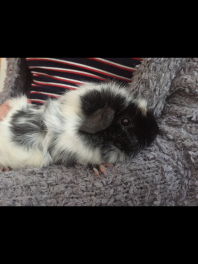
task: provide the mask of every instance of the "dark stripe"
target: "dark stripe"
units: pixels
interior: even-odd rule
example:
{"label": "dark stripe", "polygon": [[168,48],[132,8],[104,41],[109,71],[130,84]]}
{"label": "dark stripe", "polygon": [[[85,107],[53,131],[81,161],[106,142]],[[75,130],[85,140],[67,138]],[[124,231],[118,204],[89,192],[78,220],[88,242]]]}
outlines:
{"label": "dark stripe", "polygon": [[[40,73],[42,72],[38,73],[34,73],[34,71],[32,72],[35,79],[36,78],[38,79],[36,80],[41,80],[41,77],[46,78],[44,79],[48,81],[52,80],[51,81],[55,80],[59,81],[63,83],[79,85],[83,84],[83,82],[77,81],[78,80],[68,78],[68,79],[64,76],[63,78],[59,76],[55,75],[57,76],[49,75],[51,74]],[[65,80],[66,79],[68,80]]]}
{"label": "dark stripe", "polygon": [[140,64],[142,59],[140,57],[139,59],[133,58],[102,58],[111,62],[117,63],[125,66],[135,68],[136,65]]}
{"label": "dark stripe", "polygon": [[[112,80],[116,80],[120,82],[129,83],[132,77],[134,69],[126,69],[120,66],[126,66],[132,68],[141,63],[141,58],[103,58],[108,62],[97,60],[97,58],[48,58],[50,59],[57,59],[63,61],[54,61],[46,60],[47,58],[42,58],[42,60],[38,58],[31,58],[27,60],[28,66],[32,72],[36,72],[39,73],[33,76],[32,90],[38,93],[31,93],[30,99],[41,100],[45,100],[50,96],[41,94],[38,92],[43,92],[55,94],[60,95],[71,89],[71,87],[77,88],[80,82],[98,82]],[[36,68],[38,67],[48,67],[59,68],[57,69],[50,69]],[[57,79],[60,77],[67,78],[73,80],[63,80]],[[69,63],[77,63],[81,65],[72,65]],[[112,63],[116,63],[120,65],[112,65]],[[75,70],[80,71],[80,73],[74,72]],[[41,73],[49,75],[47,76],[41,75],[43,74]],[[64,85],[64,88],[59,86]],[[88,67],[94,67],[91,69]],[[117,75],[121,77],[113,76]],[[106,71],[106,73],[101,71]]]}
{"label": "dark stripe", "polygon": [[[54,99],[58,99],[57,98],[49,96],[50,95],[40,94],[30,94],[30,99],[32,100],[33,99],[40,100],[44,100],[45,101],[50,98]],[[31,103],[36,104],[40,104],[42,103],[34,102],[34,101]]]}
{"label": "dark stripe", "polygon": [[103,81],[108,80],[106,79],[111,77],[104,76],[103,74],[94,74],[93,76],[93,73],[89,71],[86,71],[81,69],[81,72],[74,72],[77,70],[79,71],[79,69],[74,68],[76,67],[72,67],[72,69],[46,69],[38,68],[34,67],[36,68],[30,68],[31,71],[43,72],[47,74],[51,74],[57,76],[62,76],[65,78],[78,79],[76,80],[82,81],[86,81],[99,80]]}
{"label": "dark stripe", "polygon": [[[35,60],[31,61],[31,65],[28,66],[33,67],[48,67],[61,68],[62,70],[66,69],[72,70],[76,70],[85,72],[93,74],[103,78],[109,78],[107,77],[121,79],[124,81],[130,81],[126,79],[130,79],[132,78],[132,74],[130,71],[118,68],[108,64],[103,63],[105,62],[100,62],[93,60],[85,58],[66,58],[64,59],[68,61],[61,62],[51,61],[39,60]],[[57,72],[62,71],[59,69],[54,70],[50,69],[47,69],[50,71],[55,71]],[[77,63],[81,65],[72,65],[72,63]],[[59,58],[60,60],[64,58]],[[91,67],[93,68],[88,68]],[[107,72],[102,72],[105,71]],[[81,75],[83,74],[82,72]],[[114,76],[117,75],[119,76]]]}
{"label": "dark stripe", "polygon": [[[47,93],[51,93],[59,95],[61,95],[67,91],[71,89],[68,89],[60,87],[48,86],[49,85],[43,86],[45,85],[39,85],[41,86],[34,87],[33,85],[32,90],[32,91],[43,92]],[[31,94],[31,91],[30,92]]]}
{"label": "dark stripe", "polygon": [[[94,68],[97,70],[91,69],[87,69],[86,67],[86,70],[93,73],[97,72],[97,74],[102,74],[102,76],[106,76],[108,74],[106,73],[100,73],[100,71],[105,71],[111,73],[109,74],[114,74],[118,75],[122,77],[130,78],[132,77],[132,73],[126,70],[118,68],[112,65],[106,64],[105,62],[93,60],[88,58],[70,58],[66,59],[69,60],[71,62],[78,63],[84,65],[85,65],[85,67],[89,66]],[[79,69],[81,68],[77,66]],[[84,69],[83,67],[82,69]]]}

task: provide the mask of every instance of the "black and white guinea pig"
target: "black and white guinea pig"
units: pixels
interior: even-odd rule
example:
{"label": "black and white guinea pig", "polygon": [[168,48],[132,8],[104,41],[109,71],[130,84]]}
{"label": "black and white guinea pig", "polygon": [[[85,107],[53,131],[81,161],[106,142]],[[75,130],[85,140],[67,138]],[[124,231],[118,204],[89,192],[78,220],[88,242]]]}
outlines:
{"label": "black and white guinea pig", "polygon": [[13,169],[18,169],[22,167],[44,167],[54,163],[61,163],[68,165],[75,163],[97,165],[105,163],[109,163],[126,162],[132,157],[141,149],[150,145],[155,139],[158,133],[158,126],[153,114],[147,107],[147,101],[142,98],[133,98],[133,95],[129,93],[127,87],[114,82],[107,82],[98,84],[92,83],[83,85],[74,91],[69,91],[56,100],[49,99],[44,105],[38,106],[27,103],[27,98],[24,96],[12,99],[9,102],[11,109],[7,116],[0,123],[0,167],[9,167]]}

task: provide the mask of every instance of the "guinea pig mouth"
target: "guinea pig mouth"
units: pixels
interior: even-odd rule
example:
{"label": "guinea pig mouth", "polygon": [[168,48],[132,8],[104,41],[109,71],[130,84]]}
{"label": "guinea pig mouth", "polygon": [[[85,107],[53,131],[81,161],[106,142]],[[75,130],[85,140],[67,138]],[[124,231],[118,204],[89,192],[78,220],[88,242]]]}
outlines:
{"label": "guinea pig mouth", "polygon": [[114,115],[115,111],[111,108],[106,106],[104,108],[98,109],[93,113],[90,116],[86,117],[84,121],[78,130],[90,133],[96,133],[105,129],[111,124],[114,117]]}

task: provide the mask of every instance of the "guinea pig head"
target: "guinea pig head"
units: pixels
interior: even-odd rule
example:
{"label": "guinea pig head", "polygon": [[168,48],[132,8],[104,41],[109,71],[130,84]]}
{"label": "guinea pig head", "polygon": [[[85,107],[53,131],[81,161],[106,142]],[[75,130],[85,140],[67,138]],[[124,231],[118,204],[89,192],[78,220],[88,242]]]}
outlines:
{"label": "guinea pig head", "polygon": [[152,111],[148,110],[146,100],[142,99],[135,99],[128,95],[125,90],[120,88],[120,90],[105,89],[89,91],[82,98],[82,107],[86,117],[79,130],[88,133],[89,142],[93,144],[99,144],[95,146],[101,147],[106,155],[112,151],[118,151],[130,157],[135,155],[139,150],[150,145],[155,139],[159,131],[159,128]]}

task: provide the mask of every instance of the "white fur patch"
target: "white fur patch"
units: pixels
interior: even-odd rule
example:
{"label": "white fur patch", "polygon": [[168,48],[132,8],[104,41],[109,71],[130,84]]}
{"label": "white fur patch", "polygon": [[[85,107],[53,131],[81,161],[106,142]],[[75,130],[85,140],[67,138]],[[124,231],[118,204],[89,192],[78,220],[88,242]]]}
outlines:
{"label": "white fur patch", "polygon": [[11,107],[11,109],[7,115],[1,123],[0,121],[0,165],[4,167],[10,167],[14,169],[17,169],[21,167],[29,166],[36,167],[40,167],[42,164],[43,156],[43,152],[37,148],[28,149],[28,150],[19,146],[15,143],[11,141],[12,135],[10,128],[11,119],[14,113],[18,110],[26,110],[27,108],[27,97],[23,96],[21,97],[20,97],[9,100],[9,104]]}
{"label": "white fur patch", "polygon": [[138,103],[138,106],[141,110],[144,115],[146,115],[147,111],[147,101],[144,99],[139,99],[137,103]]}
{"label": "white fur patch", "polygon": [[58,105],[64,116],[66,120],[66,122],[63,127],[63,133],[60,137],[58,141],[52,154],[56,160],[56,153],[65,150],[65,149],[72,153],[75,153],[79,163],[85,165],[90,162],[94,163],[98,163],[102,162],[99,148],[94,149],[85,145],[79,137],[78,132],[81,125],[83,121],[84,116],[82,112],[81,107],[80,95],[87,91],[88,87],[81,89],[69,92],[64,95],[60,101],[61,102],[57,101]]}

